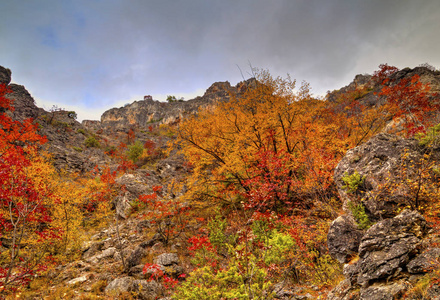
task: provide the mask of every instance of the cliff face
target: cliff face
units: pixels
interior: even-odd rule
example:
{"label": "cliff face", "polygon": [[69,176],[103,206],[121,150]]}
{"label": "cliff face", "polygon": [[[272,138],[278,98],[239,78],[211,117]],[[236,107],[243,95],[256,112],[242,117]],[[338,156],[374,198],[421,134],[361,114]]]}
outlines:
{"label": "cliff face", "polygon": [[[328,296],[329,300],[363,299],[367,300],[400,299],[406,294],[406,299],[421,299],[414,296],[412,287],[416,286],[433,271],[439,268],[440,259],[439,236],[430,231],[427,221],[415,208],[430,206],[430,198],[417,191],[422,190],[429,192],[437,187],[438,178],[435,167],[440,163],[440,147],[424,147],[414,139],[404,139],[391,134],[381,133],[371,139],[367,142],[347,152],[336,168],[334,177],[340,196],[344,203],[344,214],[333,221],[330,227],[327,240],[330,254],[342,264],[345,278]],[[423,299],[439,299],[440,289],[439,284],[434,284],[428,288]],[[354,178],[353,174],[359,174],[357,184],[352,189],[347,188],[348,177]],[[413,184],[418,177],[417,185]]]}
{"label": "cliff face", "polygon": [[[195,114],[201,108],[209,107],[223,101],[228,101],[233,94],[241,94],[255,79],[251,79],[244,82],[240,82],[235,86],[231,86],[229,82],[218,82],[213,84],[208,88],[203,96],[186,101],[179,101],[166,103],[148,99],[140,101],[136,101],[130,104],[120,108],[113,108],[103,113],[101,117],[101,126],[105,128],[109,128],[115,131],[124,131],[131,127],[148,128],[152,123],[159,124],[171,124],[176,123],[187,115]],[[96,126],[96,123],[92,124],[87,120],[82,123],[86,126]]]}
{"label": "cliff face", "polygon": [[13,112],[8,112],[13,119],[21,122],[26,119],[32,119],[40,125],[39,134],[47,137],[48,142],[42,146],[45,150],[52,154],[54,165],[59,169],[63,169],[77,172],[88,171],[92,169],[97,165],[102,165],[111,163],[105,155],[102,149],[86,147],[84,143],[87,137],[87,133],[85,127],[75,119],[74,115],[70,114],[70,112],[59,109],[51,111],[47,111],[36,106],[34,99],[24,86],[11,83],[11,71],[1,66],[0,67],[0,83],[6,85],[11,92],[5,96],[12,100]]}

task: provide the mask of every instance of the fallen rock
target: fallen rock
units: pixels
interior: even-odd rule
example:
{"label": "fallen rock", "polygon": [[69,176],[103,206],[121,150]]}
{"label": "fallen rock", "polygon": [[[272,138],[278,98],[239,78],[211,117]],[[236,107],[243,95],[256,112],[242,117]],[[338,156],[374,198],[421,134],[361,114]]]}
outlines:
{"label": "fallen rock", "polygon": [[78,283],[82,283],[88,280],[87,276],[85,274],[84,276],[78,277],[71,280],[66,283],[69,285],[73,285]]}
{"label": "fallen rock", "polygon": [[177,254],[175,253],[164,253],[158,256],[154,259],[154,263],[159,265],[166,266],[170,266],[174,264],[179,264],[179,259]]}

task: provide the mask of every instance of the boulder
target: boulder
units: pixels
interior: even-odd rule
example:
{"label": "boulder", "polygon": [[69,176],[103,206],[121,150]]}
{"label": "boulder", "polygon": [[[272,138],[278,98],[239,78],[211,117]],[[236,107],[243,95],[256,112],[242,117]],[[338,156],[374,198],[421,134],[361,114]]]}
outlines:
{"label": "boulder", "polygon": [[[398,209],[407,205],[409,198],[405,190],[393,193],[392,195],[380,192],[383,185],[393,180],[399,180],[402,163],[412,161],[417,163],[423,156],[423,150],[415,139],[404,139],[392,134],[380,133],[365,143],[348,151],[336,168],[334,178],[340,196],[343,201],[343,206],[344,210],[347,214],[351,214],[348,203],[351,202],[357,204],[362,203],[368,216],[371,221],[377,221],[386,218],[393,218],[397,213]],[[354,174],[357,171],[364,179],[363,183],[358,192],[354,193],[347,190],[343,179],[345,176]],[[404,153],[406,153],[406,157],[402,158]]]}
{"label": "boulder", "polygon": [[179,259],[177,254],[175,253],[163,253],[155,258],[154,261],[155,264],[166,266],[170,266],[174,264],[179,264]]}
{"label": "boulder", "polygon": [[183,273],[183,269],[179,264],[179,258],[177,254],[175,253],[163,253],[155,258],[153,263],[159,265],[159,268],[166,274],[175,278],[176,278]]}
{"label": "boulder", "polygon": [[137,294],[138,299],[149,300],[157,299],[163,292],[163,288],[160,284],[155,281],[137,280],[131,277],[127,277],[117,278],[110,282],[105,289],[106,294],[110,296],[116,297],[121,295],[121,293],[130,293]]}
{"label": "boulder", "polygon": [[408,288],[406,284],[399,282],[392,284],[380,284],[371,286],[365,289],[361,290],[360,295],[360,300],[388,300],[401,299]]}
{"label": "boulder", "polygon": [[128,192],[124,192],[120,194],[113,200],[114,205],[115,203],[115,208],[117,217],[124,219],[128,219],[127,218],[130,214],[132,207],[130,204],[135,198],[131,196],[132,195]]}
{"label": "boulder", "polygon": [[147,251],[146,249],[140,246],[138,246],[131,254],[127,259],[126,262],[126,269],[129,270],[133,267],[139,265],[141,262],[142,258],[146,255]]}
{"label": "boulder", "polygon": [[349,216],[344,215],[339,217],[332,222],[330,226],[327,238],[328,247],[330,255],[341,263],[345,263],[349,261],[353,256],[357,254],[360,242],[363,234],[357,227]]}
{"label": "boulder", "polygon": [[416,211],[406,210],[394,218],[390,219],[386,219],[372,226],[366,233],[362,239],[359,248],[359,258],[360,256],[359,268],[358,283],[366,287],[370,282],[382,279],[388,280],[396,276],[405,269],[407,264],[411,258],[415,256],[422,245],[422,240],[428,231],[426,220]]}
{"label": "boulder", "polygon": [[407,266],[408,272],[413,274],[429,272],[440,268],[440,248],[432,248],[425,251],[409,262]]}

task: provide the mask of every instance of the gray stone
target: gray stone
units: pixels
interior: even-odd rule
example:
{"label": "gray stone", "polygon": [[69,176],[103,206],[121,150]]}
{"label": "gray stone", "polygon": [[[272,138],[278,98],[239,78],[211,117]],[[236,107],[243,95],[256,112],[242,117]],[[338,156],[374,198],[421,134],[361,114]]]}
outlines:
{"label": "gray stone", "polygon": [[365,289],[361,289],[360,296],[360,300],[388,300],[401,299],[408,287],[407,285],[398,282],[393,284],[385,285],[379,284],[381,285],[374,285],[369,287]]}
{"label": "gray stone", "polygon": [[177,254],[175,253],[164,253],[158,256],[154,259],[154,263],[159,265],[166,266],[170,266],[174,264],[179,264],[179,259]]}
{"label": "gray stone", "polygon": [[255,84],[255,78],[250,80],[238,83],[235,87],[231,86],[229,82],[218,82],[211,85],[207,90],[203,96],[191,100],[166,103],[157,101],[150,99],[136,101],[123,107],[117,108],[113,108],[104,112],[101,117],[101,126],[109,128],[108,130],[121,131],[127,131],[129,127],[138,126],[146,129],[150,126],[162,124],[172,124],[177,122],[186,116],[196,114],[201,107],[210,107],[221,101],[227,101],[231,98],[231,93],[235,94],[239,94],[246,90],[247,87]]}
{"label": "gray stone", "polygon": [[134,199],[129,192],[125,192],[120,194],[113,200],[115,207],[117,217],[124,219],[127,219],[130,214],[132,210],[132,206],[130,204]]}
{"label": "gray stone", "polygon": [[439,260],[440,256],[440,248],[432,248],[422,253],[408,263],[407,268],[409,273],[423,273],[431,271],[440,268],[440,264]]}
{"label": "gray stone", "polygon": [[105,289],[105,292],[109,294],[110,293],[129,292],[134,291],[136,290],[135,283],[135,279],[127,276],[128,277],[124,277],[115,279],[109,283]]}
{"label": "gray stone", "polygon": [[347,216],[340,216],[332,222],[330,226],[327,238],[328,247],[330,255],[335,258],[341,263],[345,263],[349,261],[353,255],[357,254],[361,238],[363,234],[357,227],[353,222],[351,218]]}
{"label": "gray stone", "polygon": [[367,285],[373,281],[381,279],[389,279],[397,276],[406,266],[410,259],[418,250],[421,245],[421,239],[426,235],[428,230],[426,221],[418,212],[406,210],[394,218],[381,221],[371,227],[364,236],[359,247],[359,257],[360,255],[358,283],[362,285]]}
{"label": "gray stone", "polygon": [[11,81],[11,70],[2,66],[0,66],[0,84],[3,84],[8,85]]}
{"label": "gray stone", "polygon": [[163,288],[160,284],[155,281],[139,280],[126,276],[128,277],[117,278],[110,282],[105,289],[106,294],[110,296],[116,297],[120,295],[120,293],[127,292],[134,292],[138,294],[139,299],[148,300],[152,300],[158,298],[163,292]]}
{"label": "gray stone", "polygon": [[128,270],[137,265],[139,265],[142,259],[146,254],[147,250],[142,247],[138,246],[131,254],[127,259],[126,262],[126,266],[127,270]]}
{"label": "gray stone", "polygon": [[86,259],[96,255],[99,251],[100,252],[104,244],[103,240],[98,242],[95,242],[85,249],[82,256]]}
{"label": "gray stone", "polygon": [[[395,216],[398,209],[407,205],[409,200],[407,191],[403,190],[389,194],[380,193],[380,189],[382,185],[391,181],[398,181],[403,160],[402,155],[407,152],[408,156],[405,162],[412,160],[416,162],[423,157],[423,152],[416,139],[404,139],[391,134],[384,133],[380,133],[365,143],[348,151],[336,168],[334,178],[337,185],[340,196],[343,201],[343,206],[346,213],[351,214],[348,204],[349,202],[358,203],[361,198],[367,214],[371,221],[377,221],[386,218],[391,218]],[[357,172],[365,177],[363,184],[356,193],[351,193],[344,188],[345,183],[343,177],[354,173]]]}
{"label": "gray stone", "polygon": [[80,277],[78,277],[71,280],[66,283],[69,285],[73,285],[78,283],[82,283],[88,280],[86,275]]}

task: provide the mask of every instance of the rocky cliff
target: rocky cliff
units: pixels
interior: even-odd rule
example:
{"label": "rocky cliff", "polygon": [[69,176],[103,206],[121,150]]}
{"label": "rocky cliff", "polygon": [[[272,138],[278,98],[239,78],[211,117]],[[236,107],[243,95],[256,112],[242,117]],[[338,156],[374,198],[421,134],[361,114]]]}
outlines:
{"label": "rocky cliff", "polygon": [[[176,123],[187,115],[195,114],[201,108],[209,107],[223,101],[228,101],[232,95],[238,95],[244,91],[247,87],[253,83],[255,79],[251,79],[239,83],[235,86],[231,86],[229,82],[217,82],[211,85],[202,96],[187,101],[161,102],[150,99],[137,101],[120,108],[113,108],[103,113],[100,126],[116,131],[123,131],[135,127],[147,129],[151,124],[171,124]],[[87,127],[92,127],[96,128],[98,124],[83,120],[83,124]]]}
{"label": "rocky cliff", "polygon": [[12,105],[14,108],[12,115],[13,119],[21,121],[31,118],[40,125],[40,129],[39,134],[47,137],[48,141],[43,147],[46,151],[52,154],[54,165],[59,169],[63,169],[78,172],[89,171],[97,165],[111,164],[109,158],[104,155],[104,151],[100,149],[86,146],[85,141],[90,135],[84,126],[76,120],[74,112],[66,111],[62,109],[55,109],[48,111],[37,107],[32,96],[24,86],[12,83],[11,82],[12,71],[0,66],[0,83],[6,84],[11,92],[5,96],[13,101]]}
{"label": "rocky cliff", "polygon": [[[343,299],[363,299],[373,300],[378,299],[440,299],[440,288],[438,284],[427,285],[421,293],[415,287],[432,277],[431,272],[440,268],[440,248],[438,248],[439,236],[432,234],[426,220],[417,210],[421,210],[428,205],[426,195],[437,186],[438,178],[435,167],[440,163],[440,148],[421,146],[417,140],[400,138],[391,134],[381,133],[362,145],[348,151],[335,170],[335,179],[339,193],[344,203],[344,214],[332,222],[328,235],[328,245],[330,254],[342,264],[345,278],[329,295],[328,299],[336,300]],[[424,298],[417,298],[422,294]]]}

